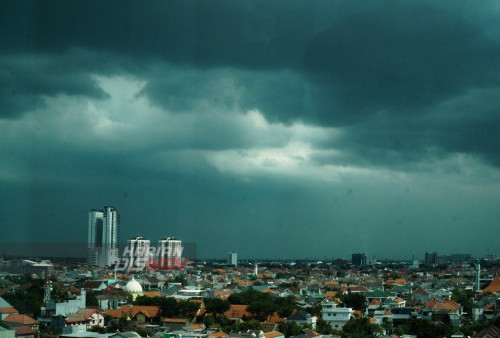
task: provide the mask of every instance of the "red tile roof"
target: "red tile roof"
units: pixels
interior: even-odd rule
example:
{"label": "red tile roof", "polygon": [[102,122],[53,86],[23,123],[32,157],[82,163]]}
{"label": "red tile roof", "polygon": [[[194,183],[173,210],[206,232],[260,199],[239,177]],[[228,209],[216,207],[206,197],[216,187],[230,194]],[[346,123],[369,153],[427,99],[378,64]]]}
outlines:
{"label": "red tile roof", "polygon": [[483,292],[488,292],[497,293],[499,290],[500,292],[500,278],[499,276],[495,276],[489,285],[484,289],[483,288]]}
{"label": "red tile roof", "polygon": [[260,336],[263,337],[268,338],[272,338],[284,336],[284,334],[280,332],[276,331],[271,331],[273,332],[266,333]]}
{"label": "red tile roof", "polygon": [[39,322],[32,318],[26,315],[22,314],[9,314],[5,319],[4,317],[4,322],[9,323],[13,323],[25,325],[34,325],[39,324]]}
{"label": "red tile roof", "polygon": [[112,317],[117,319],[121,318],[122,314],[122,311],[119,309],[109,309],[104,313]]}
{"label": "red tile roof", "polygon": [[187,323],[187,319],[179,318],[165,318],[163,321],[163,322],[168,323],[185,323],[183,324]]}
{"label": "red tile roof", "polygon": [[369,289],[361,285],[357,285],[359,286],[352,286],[348,288],[351,292],[368,292],[369,290]]}
{"label": "red tile roof", "polygon": [[125,315],[130,317],[134,317],[140,313],[144,314],[148,318],[154,318],[159,316],[160,308],[157,306],[141,306],[136,305],[132,306],[123,306],[119,309],[115,310],[109,309],[104,313],[111,316],[114,318],[119,318]]}
{"label": "red tile roof", "polygon": [[5,314],[19,313],[18,312],[18,310],[13,307],[0,307],[0,313]]}
{"label": "red tile roof", "polygon": [[281,323],[285,322],[285,318],[279,316],[278,313],[274,312],[273,315],[267,317],[266,321],[264,322],[269,323],[273,323],[273,324],[277,323]]}
{"label": "red tile roof", "polygon": [[240,319],[244,317],[242,316],[251,317],[250,313],[246,311],[247,305],[236,305],[232,304],[231,306],[230,304],[230,309],[223,314],[228,318],[238,318]]}
{"label": "red tile roof", "polygon": [[31,326],[15,326],[11,328],[16,331],[17,336],[18,335],[33,335],[34,332]]}

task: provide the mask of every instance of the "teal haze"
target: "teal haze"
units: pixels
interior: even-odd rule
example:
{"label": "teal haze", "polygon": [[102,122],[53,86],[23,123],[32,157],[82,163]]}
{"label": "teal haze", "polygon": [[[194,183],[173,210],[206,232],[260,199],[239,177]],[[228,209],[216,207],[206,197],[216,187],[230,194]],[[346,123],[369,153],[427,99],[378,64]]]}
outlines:
{"label": "teal haze", "polygon": [[500,5],[494,1],[371,1],[217,1],[153,1],[146,3],[131,1],[4,1],[0,3],[0,211],[1,242],[86,242],[88,210],[112,204],[120,214],[120,240],[139,235],[155,240],[169,235],[196,244],[198,257],[225,258],[230,251],[238,252],[238,258],[350,258],[352,253],[365,253],[368,258],[423,258],[426,251],[443,254],[469,253],[475,256],[498,252],[500,208],[500,39]]}

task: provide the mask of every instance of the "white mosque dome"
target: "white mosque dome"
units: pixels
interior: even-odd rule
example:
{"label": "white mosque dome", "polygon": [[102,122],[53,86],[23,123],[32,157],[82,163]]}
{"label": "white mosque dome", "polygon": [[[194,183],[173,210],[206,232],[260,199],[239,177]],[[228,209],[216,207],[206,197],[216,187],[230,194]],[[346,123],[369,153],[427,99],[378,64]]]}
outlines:
{"label": "white mosque dome", "polygon": [[139,282],[136,281],[134,277],[132,277],[132,279],[125,285],[124,290],[130,293],[141,293],[143,292],[142,287]]}

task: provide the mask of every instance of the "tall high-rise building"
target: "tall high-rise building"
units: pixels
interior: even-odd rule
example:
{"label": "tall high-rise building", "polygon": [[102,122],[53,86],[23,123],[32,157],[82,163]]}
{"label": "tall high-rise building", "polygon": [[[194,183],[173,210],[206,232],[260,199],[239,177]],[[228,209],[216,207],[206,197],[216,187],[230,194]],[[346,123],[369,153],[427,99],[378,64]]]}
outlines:
{"label": "tall high-rise building", "polygon": [[130,269],[138,267],[142,267],[148,263],[150,250],[150,240],[140,236],[137,236],[132,238],[127,241],[127,247],[124,252],[126,255],[126,257],[123,257],[129,259],[128,268]]}
{"label": "tall high-rise building", "polygon": [[365,266],[367,262],[366,255],[363,253],[359,254],[352,254],[352,264],[355,266]]}
{"label": "tall high-rise building", "polygon": [[232,265],[236,267],[237,267],[238,263],[237,258],[237,253],[235,252],[230,252],[228,256],[228,259],[227,264]]}
{"label": "tall high-rise building", "polygon": [[182,265],[182,253],[183,249],[182,245],[182,241],[173,237],[166,237],[158,241],[158,261],[161,268],[169,268],[171,269],[176,267],[180,268]]}
{"label": "tall high-rise building", "polygon": [[94,209],[89,212],[88,227],[88,250],[87,263],[91,265],[104,266],[108,266],[114,264],[118,259],[118,233],[119,215],[113,207],[105,205],[104,210],[98,210]]}
{"label": "tall high-rise building", "polygon": [[438,264],[438,254],[437,252],[433,252],[433,253],[426,252],[425,255],[425,264],[429,266],[433,266]]}

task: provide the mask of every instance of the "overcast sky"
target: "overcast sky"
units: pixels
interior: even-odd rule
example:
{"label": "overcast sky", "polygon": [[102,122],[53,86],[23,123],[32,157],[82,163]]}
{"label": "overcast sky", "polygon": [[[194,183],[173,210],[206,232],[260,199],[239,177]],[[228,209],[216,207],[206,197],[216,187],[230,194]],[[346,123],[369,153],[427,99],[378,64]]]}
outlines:
{"label": "overcast sky", "polygon": [[112,204],[121,214],[121,240],[138,234],[155,241],[169,234],[197,244],[199,257],[223,257],[230,251],[237,251],[240,257],[294,258],[298,257],[345,258],[358,251],[381,258],[422,258],[427,250],[442,254],[470,253],[476,256],[499,252],[500,221],[500,4],[496,1],[198,1],[1,1],[0,8],[0,213],[1,241],[86,242],[88,210]]}

